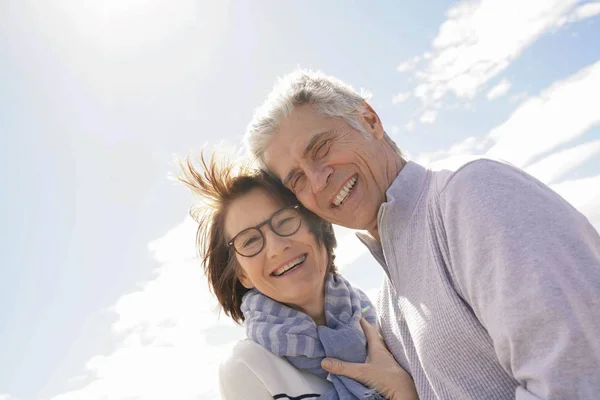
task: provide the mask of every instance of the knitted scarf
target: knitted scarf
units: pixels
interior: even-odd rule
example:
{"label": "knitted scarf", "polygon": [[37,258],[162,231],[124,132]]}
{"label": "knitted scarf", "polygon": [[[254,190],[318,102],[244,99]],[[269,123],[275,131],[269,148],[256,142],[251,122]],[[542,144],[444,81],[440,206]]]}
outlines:
{"label": "knitted scarf", "polygon": [[317,376],[328,379],[333,383],[334,389],[319,398],[335,400],[342,399],[379,400],[383,398],[375,392],[350,378],[329,374],[321,368],[321,362],[326,356],[350,362],[363,363],[367,357],[366,338],[360,324],[361,315],[374,326],[377,314],[367,296],[360,290],[354,287],[340,275],[330,273],[325,284],[325,313],[326,325],[317,326],[311,317],[274,300],[253,289],[246,293],[243,298],[241,308],[245,318],[246,333],[248,337],[276,355],[285,358],[296,368],[309,371]]}

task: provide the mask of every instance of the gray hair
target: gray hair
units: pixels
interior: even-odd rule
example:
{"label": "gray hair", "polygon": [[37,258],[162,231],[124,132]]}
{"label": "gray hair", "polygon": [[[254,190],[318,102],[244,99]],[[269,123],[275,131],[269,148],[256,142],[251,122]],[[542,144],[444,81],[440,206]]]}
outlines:
{"label": "gray hair", "polygon": [[[303,70],[298,70],[280,78],[262,106],[256,110],[252,120],[247,129],[245,136],[246,145],[252,155],[265,167],[264,154],[270,140],[277,132],[280,121],[291,114],[295,106],[306,104],[312,104],[319,114],[330,117],[341,117],[351,126],[366,136],[371,138],[359,122],[359,118],[365,110],[366,103],[370,96],[366,93],[360,94],[349,85],[333,77],[317,71]],[[388,135],[384,132],[385,139],[399,156],[403,157],[402,152]]]}

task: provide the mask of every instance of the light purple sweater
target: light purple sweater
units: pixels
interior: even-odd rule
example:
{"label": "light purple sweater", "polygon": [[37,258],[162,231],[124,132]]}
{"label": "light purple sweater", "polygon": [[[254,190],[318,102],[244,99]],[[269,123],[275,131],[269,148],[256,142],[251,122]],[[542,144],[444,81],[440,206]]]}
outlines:
{"label": "light purple sweater", "polygon": [[367,235],[358,235],[382,265],[387,275],[377,304],[382,335],[398,362],[412,375],[421,399],[600,399],[600,236],[585,217],[549,188],[517,168],[490,160],[478,160],[464,165],[456,171],[430,171],[413,162],[406,164],[387,192],[387,201],[379,209],[378,222],[381,244]]}

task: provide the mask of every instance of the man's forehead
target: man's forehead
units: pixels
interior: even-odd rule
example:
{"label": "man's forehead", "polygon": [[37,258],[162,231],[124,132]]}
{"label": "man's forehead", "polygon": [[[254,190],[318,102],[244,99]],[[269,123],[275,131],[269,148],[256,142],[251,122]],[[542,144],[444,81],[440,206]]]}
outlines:
{"label": "man's forehead", "polygon": [[287,174],[296,167],[305,154],[305,150],[312,140],[318,135],[328,130],[328,126],[332,123],[332,118],[320,115],[315,109],[313,105],[306,104],[294,108],[291,113],[280,121],[277,133],[271,140],[265,151],[265,160],[268,167],[280,179],[284,179]]}
{"label": "man's forehead", "polygon": [[289,171],[294,168],[297,163],[298,157],[301,152],[302,142],[306,142],[308,139],[299,136],[305,136],[303,135],[298,135],[290,137],[287,137],[283,134],[277,134],[270,142],[265,151],[265,162],[270,171],[279,179],[282,180]]}

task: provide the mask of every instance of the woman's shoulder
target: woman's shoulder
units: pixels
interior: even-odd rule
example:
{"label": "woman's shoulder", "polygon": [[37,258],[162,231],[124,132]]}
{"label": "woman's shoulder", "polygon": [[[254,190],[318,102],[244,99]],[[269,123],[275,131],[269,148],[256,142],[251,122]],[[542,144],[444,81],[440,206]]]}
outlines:
{"label": "woman's shoulder", "polygon": [[261,353],[256,347],[248,344],[247,341],[241,341],[235,345],[229,354],[224,358],[219,367],[219,385],[222,398],[226,400],[241,399],[263,400],[272,398],[272,393],[263,381],[263,377],[264,373],[252,362],[253,357]]}
{"label": "woman's shoulder", "polygon": [[237,382],[258,379],[267,389],[271,393],[275,394],[292,392],[297,393],[324,393],[331,388],[331,383],[312,374],[297,369],[286,360],[275,355],[258,344],[247,339],[237,342],[229,353],[223,360],[219,369],[220,381],[225,382]]}
{"label": "woman's shoulder", "polygon": [[262,378],[262,376],[289,372],[290,368],[296,370],[287,361],[273,354],[260,345],[248,339],[237,342],[223,360],[220,367],[220,376],[225,375],[234,378],[232,375],[236,375],[241,371],[250,371]]}
{"label": "woman's shoulder", "polygon": [[258,356],[261,357],[272,357],[278,359],[280,358],[276,356],[259,344],[249,339],[245,339],[237,342],[233,347],[229,356],[230,358],[241,359],[251,359]]}

